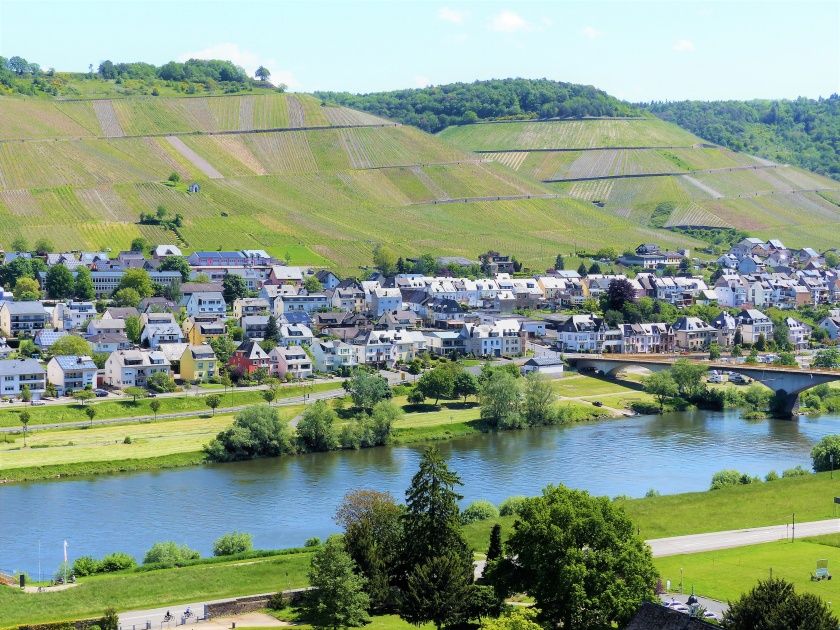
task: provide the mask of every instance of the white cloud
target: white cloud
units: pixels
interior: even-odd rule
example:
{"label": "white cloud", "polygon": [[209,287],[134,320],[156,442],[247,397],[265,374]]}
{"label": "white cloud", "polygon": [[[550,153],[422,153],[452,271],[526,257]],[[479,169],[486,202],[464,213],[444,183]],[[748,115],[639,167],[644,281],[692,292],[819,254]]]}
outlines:
{"label": "white cloud", "polygon": [[498,32],[506,32],[508,33],[530,29],[530,23],[520,15],[512,11],[504,10],[490,18],[489,29]]}
{"label": "white cloud", "polygon": [[691,40],[687,39],[680,39],[675,42],[673,46],[673,50],[680,53],[687,52],[693,52],[695,49],[695,45]]}
{"label": "white cloud", "polygon": [[429,77],[422,75],[416,75],[414,78],[414,83],[416,87],[421,88],[428,87],[433,83]]}
{"label": "white cloud", "polygon": [[581,31],[583,36],[589,39],[596,39],[602,36],[603,34],[601,31],[591,26],[585,26]]}
{"label": "white cloud", "polygon": [[271,73],[270,81],[274,84],[284,83],[290,88],[295,89],[300,87],[300,83],[291,71],[283,69],[274,58],[266,57],[252,51],[243,49],[234,43],[227,42],[213,45],[204,49],[179,55],[178,60],[182,62],[192,58],[199,59],[217,59],[228,60],[243,68],[249,76],[253,76],[254,71],[261,65],[266,67]]}
{"label": "white cloud", "polygon": [[455,24],[462,24],[467,16],[467,12],[447,7],[441,7],[438,12],[438,19]]}

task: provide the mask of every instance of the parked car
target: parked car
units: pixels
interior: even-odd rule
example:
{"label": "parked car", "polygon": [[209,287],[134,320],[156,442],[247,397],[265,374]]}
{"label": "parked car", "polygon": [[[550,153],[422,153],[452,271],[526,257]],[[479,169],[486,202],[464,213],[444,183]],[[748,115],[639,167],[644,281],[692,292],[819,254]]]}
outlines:
{"label": "parked car", "polygon": [[729,379],[732,383],[740,385],[741,384],[749,384],[752,380],[748,377],[738,373],[733,373]]}
{"label": "parked car", "polygon": [[592,404],[597,407],[602,407],[603,405],[604,404],[600,401],[593,401],[593,403]]}
{"label": "parked car", "polygon": [[707,381],[709,383],[718,384],[722,383],[726,380],[723,375],[718,373],[712,373],[708,376]]}
{"label": "parked car", "polygon": [[42,406],[46,404],[44,401],[40,400],[33,400],[31,403],[32,406]]}
{"label": "parked car", "polygon": [[110,394],[107,390],[99,388],[99,389],[94,390],[96,397],[106,397]]}

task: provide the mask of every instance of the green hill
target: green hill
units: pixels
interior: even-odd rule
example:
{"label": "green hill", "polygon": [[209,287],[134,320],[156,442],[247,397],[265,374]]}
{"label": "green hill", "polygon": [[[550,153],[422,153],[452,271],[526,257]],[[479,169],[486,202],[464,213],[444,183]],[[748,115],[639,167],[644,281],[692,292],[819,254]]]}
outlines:
{"label": "green hill", "polygon": [[[370,263],[374,245],[385,241],[403,257],[427,253],[474,257],[490,248],[509,252],[535,268],[549,266],[558,252],[609,245],[624,249],[629,242],[656,239],[672,247],[697,245],[687,236],[657,232],[481,156],[419,130],[341,106],[328,106],[310,95],[264,92],[251,94],[63,100],[25,97],[0,97],[0,245],[8,247],[17,235],[32,241],[45,236],[61,249],[125,249],[140,234],[153,243],[176,242],[184,249],[260,248],[300,264],[330,265],[346,272]],[[139,224],[140,213],[154,213],[160,205],[183,219],[176,232],[160,226]],[[198,194],[186,191],[192,181],[200,185]],[[177,185],[167,181],[173,171],[181,178]]]}
{"label": "green hill", "polygon": [[569,197],[590,203],[608,214],[650,228],[731,227],[764,237],[779,237],[792,246],[834,247],[840,222],[840,184],[821,175],[713,145],[672,124],[657,119],[589,120],[488,123],[450,127],[437,135],[452,144],[510,167],[513,171]]}

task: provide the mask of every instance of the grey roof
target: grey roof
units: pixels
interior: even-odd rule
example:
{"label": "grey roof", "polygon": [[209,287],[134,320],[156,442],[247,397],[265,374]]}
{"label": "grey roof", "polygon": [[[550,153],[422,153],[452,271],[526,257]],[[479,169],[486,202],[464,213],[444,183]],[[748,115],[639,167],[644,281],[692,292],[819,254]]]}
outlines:
{"label": "grey roof", "polygon": [[98,368],[90,356],[66,355],[52,357],[53,359],[63,370],[74,369],[91,369],[95,370]]}
{"label": "grey roof", "polygon": [[44,347],[48,347],[52,345],[61,338],[69,335],[69,333],[65,331],[46,330],[46,329],[38,332],[35,337],[35,344]]}
{"label": "grey roof", "polygon": [[697,618],[693,618],[679,611],[670,609],[662,605],[646,601],[629,623],[623,630],[706,630],[719,627]]}
{"label": "grey roof", "polygon": [[548,357],[533,357],[527,361],[526,361],[525,365],[529,365],[533,366],[544,367],[562,365],[563,361],[558,358]]}
{"label": "grey roof", "polygon": [[4,301],[2,304],[12,315],[31,314],[46,314],[43,304],[39,301],[17,302]]}
{"label": "grey roof", "polygon": [[24,359],[0,360],[0,374],[5,375],[18,375],[38,373],[42,374],[46,371],[37,360],[29,358]]}

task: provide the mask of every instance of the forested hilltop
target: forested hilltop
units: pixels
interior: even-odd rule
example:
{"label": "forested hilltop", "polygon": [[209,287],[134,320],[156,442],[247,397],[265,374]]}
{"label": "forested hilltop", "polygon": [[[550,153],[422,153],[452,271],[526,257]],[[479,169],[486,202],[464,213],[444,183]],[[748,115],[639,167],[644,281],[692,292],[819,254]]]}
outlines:
{"label": "forested hilltop", "polygon": [[466,124],[489,120],[522,119],[542,119],[562,117],[631,116],[639,115],[639,110],[593,87],[541,79],[521,79],[517,78],[459,83],[423,88],[364,94],[353,94],[346,92],[315,92],[322,100],[362,110],[423,129],[434,133],[452,125]]}
{"label": "forested hilltop", "polygon": [[826,99],[818,99],[730,101],[687,101],[654,103],[644,106],[662,119],[675,123],[705,139],[732,149],[749,153],[776,161],[797,165],[840,180],[840,96],[834,94]]}

